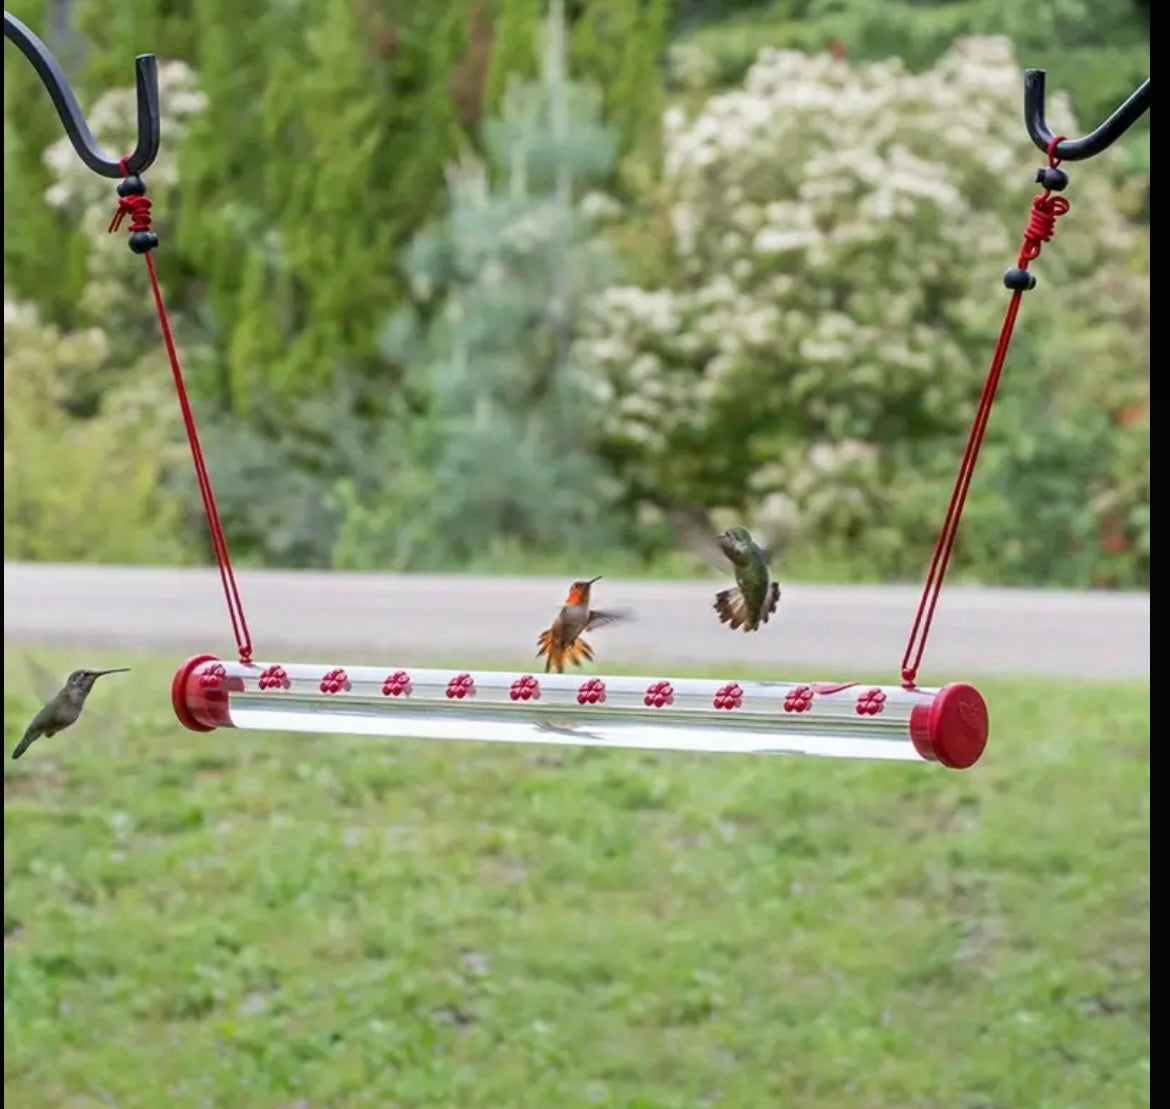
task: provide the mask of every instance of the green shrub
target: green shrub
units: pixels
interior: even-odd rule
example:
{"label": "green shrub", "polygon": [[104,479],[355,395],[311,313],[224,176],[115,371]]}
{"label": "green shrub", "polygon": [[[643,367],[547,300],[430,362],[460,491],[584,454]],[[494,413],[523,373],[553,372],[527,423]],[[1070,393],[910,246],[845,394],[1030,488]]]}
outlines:
{"label": "green shrub", "polygon": [[[577,353],[596,373],[596,402],[608,417],[606,447],[635,501],[699,506],[718,519],[745,518],[798,555],[851,556],[883,576],[919,575],[937,530],[1004,309],[1001,274],[1016,256],[1029,209],[1036,156],[1018,122],[1018,67],[1006,38],[959,41],[932,69],[915,76],[896,60],[857,67],[828,56],[764,50],[739,89],[711,96],[691,115],[676,107],[665,118],[664,187],[653,199],[672,228],[661,262],[673,278],[657,287],[614,286],[600,296]],[[1036,266],[1041,287],[1026,298],[961,543],[961,563],[991,581],[1141,583],[1141,558],[1120,559],[1105,524],[1115,519],[1133,543],[1149,508],[1139,482],[1118,482],[1120,460],[1142,454],[1142,425],[1120,420],[1148,388],[1149,296],[1144,234],[1126,221],[1107,158],[1072,168],[1071,211]],[[1053,125],[1077,133],[1065,98],[1051,97]]]}
{"label": "green shrub", "polygon": [[66,334],[40,324],[34,309],[4,298],[4,558],[51,561],[177,563],[190,556],[176,503],[163,489],[163,475],[174,460],[177,426],[163,414],[175,408],[151,377],[157,367],[142,363],[104,396],[97,413],[85,419],[69,413],[75,397],[95,390],[97,381],[108,376],[108,336],[98,328]]}

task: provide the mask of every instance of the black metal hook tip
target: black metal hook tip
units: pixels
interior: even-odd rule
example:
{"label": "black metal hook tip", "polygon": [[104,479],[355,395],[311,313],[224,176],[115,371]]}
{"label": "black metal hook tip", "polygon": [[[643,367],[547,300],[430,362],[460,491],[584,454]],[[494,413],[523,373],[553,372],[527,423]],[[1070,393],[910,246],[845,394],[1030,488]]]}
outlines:
{"label": "black metal hook tip", "polygon": [[49,94],[69,140],[84,164],[95,173],[111,179],[142,173],[152,165],[158,154],[161,141],[161,120],[157,60],[153,54],[138,55],[135,65],[137,100],[137,143],[134,151],[125,158],[110,158],[99,147],[83,116],[75,96],[59,64],[43,42],[22,22],[4,10],[4,36],[13,43],[30,62]]}
{"label": "black metal hook tip", "polygon": [[[1076,161],[1089,159],[1099,154],[1120,139],[1150,107],[1150,79],[1146,78],[1144,82],[1108,117],[1095,130],[1077,139],[1062,139],[1052,152],[1056,158],[1063,161]],[[1026,69],[1024,73],[1024,111],[1025,123],[1029,136],[1038,148],[1047,154],[1055,136],[1047,124],[1045,110],[1046,73],[1043,69]]]}

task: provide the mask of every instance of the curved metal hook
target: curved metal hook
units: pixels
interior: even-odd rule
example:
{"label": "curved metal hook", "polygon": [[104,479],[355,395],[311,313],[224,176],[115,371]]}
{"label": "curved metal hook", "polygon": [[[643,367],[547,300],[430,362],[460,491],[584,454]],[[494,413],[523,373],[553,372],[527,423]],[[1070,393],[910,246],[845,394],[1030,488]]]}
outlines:
{"label": "curved metal hook", "polygon": [[[1057,144],[1054,153],[1056,158],[1065,161],[1085,160],[1099,154],[1115,142],[1150,108],[1150,81],[1148,77],[1114,112],[1093,131],[1078,139],[1066,139]],[[1045,119],[1045,71],[1041,69],[1026,69],[1024,75],[1024,115],[1028,134],[1036,146],[1046,153],[1054,136]]]}
{"label": "curved metal hook", "polygon": [[4,36],[15,44],[33,66],[49,94],[69,140],[84,164],[96,174],[113,179],[144,172],[157,158],[161,140],[161,123],[157,60],[154,54],[139,55],[136,59],[137,115],[138,137],[134,151],[123,160],[110,158],[100,149],[83,116],[75,96],[59,64],[43,42],[25,24],[4,10]]}

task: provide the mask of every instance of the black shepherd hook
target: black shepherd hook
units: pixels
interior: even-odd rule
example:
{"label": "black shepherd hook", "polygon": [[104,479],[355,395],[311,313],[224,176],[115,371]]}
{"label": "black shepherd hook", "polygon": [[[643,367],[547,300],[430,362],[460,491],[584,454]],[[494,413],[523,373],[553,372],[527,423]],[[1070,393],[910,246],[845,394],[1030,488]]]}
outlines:
{"label": "black shepherd hook", "polygon": [[75,96],[59,64],[45,45],[28,27],[5,10],[4,15],[4,36],[13,42],[30,62],[48,91],[68,138],[84,164],[98,175],[113,179],[141,174],[152,165],[160,150],[161,126],[157,60],[154,54],[139,55],[136,60],[137,114],[138,136],[135,150],[124,159],[108,158],[97,144],[83,116]]}
{"label": "black shepherd hook", "polygon": [[[1093,131],[1078,139],[1062,139],[1052,152],[1057,159],[1064,161],[1076,161],[1092,158],[1113,144],[1150,108],[1150,81],[1148,77],[1114,112]],[[1041,69],[1026,69],[1024,75],[1024,114],[1028,134],[1037,147],[1047,153],[1054,136],[1045,119],[1045,71]]]}

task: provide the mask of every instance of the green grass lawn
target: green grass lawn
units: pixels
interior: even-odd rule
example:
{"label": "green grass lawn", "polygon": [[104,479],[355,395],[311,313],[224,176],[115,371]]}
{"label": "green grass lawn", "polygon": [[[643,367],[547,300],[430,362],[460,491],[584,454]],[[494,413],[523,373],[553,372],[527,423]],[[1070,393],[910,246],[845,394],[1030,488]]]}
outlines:
{"label": "green grass lawn", "polygon": [[[522,1109],[597,1106],[627,1109],[1119,1109],[1149,1105],[1149,686],[981,682],[993,716],[988,754],[974,770],[791,758],[692,757],[222,732],[204,737],[182,731],[170,716],[168,686],[177,659],[130,661],[136,672],[99,684],[92,706],[105,720],[36,744],[18,764],[5,757],[5,1099],[17,1109],[45,1106]],[[5,651],[5,741],[10,752],[35,706],[21,659]],[[98,654],[68,664],[116,665],[127,660]]]}

